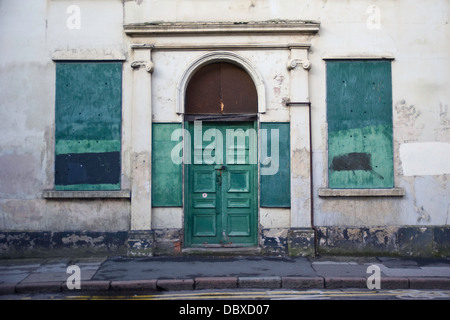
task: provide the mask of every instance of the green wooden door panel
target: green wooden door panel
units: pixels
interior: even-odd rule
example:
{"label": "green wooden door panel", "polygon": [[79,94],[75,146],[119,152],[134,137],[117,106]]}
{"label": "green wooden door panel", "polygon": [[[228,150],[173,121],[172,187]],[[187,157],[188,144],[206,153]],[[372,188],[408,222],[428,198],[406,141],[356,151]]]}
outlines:
{"label": "green wooden door panel", "polygon": [[[216,214],[198,214],[193,217],[193,237],[200,237],[200,241],[206,242],[216,238],[217,236],[217,231],[216,226],[217,228]],[[209,239],[204,239],[206,237]]]}
{"label": "green wooden door panel", "polygon": [[201,199],[198,194],[196,197],[193,197],[192,204],[193,208],[196,209],[201,209],[208,208],[213,209],[217,208],[217,204],[215,196],[215,193],[209,193],[209,196],[208,194],[206,195],[210,198],[203,198],[203,194]]}
{"label": "green wooden door panel", "polygon": [[200,192],[204,192],[215,193],[216,191],[216,172],[210,168],[200,168],[193,171],[193,192],[197,193]]}
{"label": "green wooden door panel", "polygon": [[250,173],[248,169],[245,169],[241,170],[230,170],[226,171],[227,176],[227,180],[228,182],[226,187],[228,193],[234,193],[232,192],[239,193],[247,193],[251,191],[250,180]]}
{"label": "green wooden door panel", "polygon": [[247,198],[234,198],[230,196],[227,199],[227,207],[230,208],[250,208],[251,204],[251,199]]}
{"label": "green wooden door panel", "polygon": [[390,188],[394,187],[393,174],[392,99],[391,66],[390,61],[378,60],[355,61],[343,60],[341,61],[327,61],[327,106],[328,138],[329,188]]}
{"label": "green wooden door panel", "polygon": [[[261,123],[260,126],[261,130],[266,130],[267,134],[267,143],[262,140],[262,144],[266,144],[267,152],[269,157],[272,149],[272,130],[278,130],[279,146],[279,165],[277,173],[272,175],[265,175],[261,174],[260,179],[260,205],[263,207],[290,207],[290,123]],[[261,168],[267,167],[270,165],[265,165],[261,164]]]}
{"label": "green wooden door panel", "polygon": [[153,123],[152,128],[152,207],[171,207],[182,206],[182,165],[173,162],[171,156],[172,149],[180,142],[171,140],[172,133],[176,130],[182,127],[181,123]]}
{"label": "green wooden door panel", "polygon": [[228,165],[224,175],[223,182],[223,197],[224,201],[223,213],[223,223],[226,227],[225,234],[225,240],[229,243],[245,243],[253,239],[252,236],[256,235],[256,208],[257,180],[256,165],[248,164]]}
{"label": "green wooden door panel", "polygon": [[[201,130],[195,131],[193,123],[186,123],[187,128],[191,135],[192,145],[191,164],[185,164],[185,227],[186,245],[191,246],[218,245],[256,245],[257,237],[257,205],[256,192],[257,188],[256,173],[257,165],[250,163],[251,138],[244,133],[249,129],[255,130],[253,122],[247,123],[237,123],[203,122]],[[234,143],[227,141],[230,137],[234,138]],[[200,139],[194,137],[200,133]],[[242,144],[236,141],[242,138]]]}
{"label": "green wooden door panel", "polygon": [[192,240],[192,244],[218,243],[220,236],[217,230],[221,230],[221,220],[218,214],[220,212],[221,200],[218,196],[219,191],[219,186],[217,186],[217,174],[213,166],[209,165],[196,164],[186,165],[186,180],[185,201],[186,239],[189,244]]}
{"label": "green wooden door panel", "polygon": [[251,233],[251,227],[250,222],[251,220],[248,214],[244,214],[234,213],[228,215],[227,228],[227,233],[228,237],[232,237],[234,239],[237,237],[249,237]]}

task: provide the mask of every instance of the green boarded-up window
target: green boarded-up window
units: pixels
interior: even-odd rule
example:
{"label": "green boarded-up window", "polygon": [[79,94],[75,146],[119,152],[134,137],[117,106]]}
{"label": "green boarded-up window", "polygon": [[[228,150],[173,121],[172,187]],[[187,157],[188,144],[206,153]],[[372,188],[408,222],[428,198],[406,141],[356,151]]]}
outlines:
{"label": "green boarded-up window", "polygon": [[[177,148],[182,141],[172,141],[172,133],[182,128],[181,123],[152,123],[152,207],[169,207],[182,206],[182,164],[172,160],[172,150],[182,150]],[[181,135],[175,135],[177,138]],[[180,157],[183,155],[177,155]]]}
{"label": "green boarded-up window", "polygon": [[120,190],[121,160],[121,113],[122,79],[122,63],[112,62],[91,62],[75,63],[56,63],[55,137],[55,190]]}
{"label": "green boarded-up window", "polygon": [[[265,207],[290,207],[290,123],[260,123],[260,135],[262,136],[260,153],[261,153],[260,187],[260,206]],[[277,157],[275,153],[277,148],[274,144],[277,142],[272,140],[278,138],[278,170],[273,171],[270,169]],[[273,160],[264,165],[266,155]],[[266,147],[266,151],[262,150]],[[266,142],[264,137],[267,137]]]}
{"label": "green boarded-up window", "polygon": [[392,104],[391,62],[386,60],[329,60],[327,64],[327,110],[328,132],[328,174],[330,188],[390,188],[394,187],[393,170]]}

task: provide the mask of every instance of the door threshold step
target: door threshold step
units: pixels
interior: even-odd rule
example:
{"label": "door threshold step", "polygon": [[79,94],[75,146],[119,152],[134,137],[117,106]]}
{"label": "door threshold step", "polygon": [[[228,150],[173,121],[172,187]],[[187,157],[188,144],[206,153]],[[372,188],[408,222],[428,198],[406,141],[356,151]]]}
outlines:
{"label": "door threshold step", "polygon": [[240,255],[257,255],[261,254],[262,250],[260,247],[212,247],[204,248],[197,247],[193,248],[184,248],[181,250],[182,254],[191,255],[211,255],[215,256]]}

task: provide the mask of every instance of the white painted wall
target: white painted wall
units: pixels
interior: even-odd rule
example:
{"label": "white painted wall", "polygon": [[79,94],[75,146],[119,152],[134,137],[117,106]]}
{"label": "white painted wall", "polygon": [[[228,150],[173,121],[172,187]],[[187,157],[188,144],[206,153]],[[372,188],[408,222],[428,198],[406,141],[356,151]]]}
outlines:
{"label": "white painted wall", "polygon": [[400,145],[400,159],[402,164],[403,174],[405,176],[430,176],[450,174],[450,143],[440,142],[421,142],[419,143],[404,143]]}

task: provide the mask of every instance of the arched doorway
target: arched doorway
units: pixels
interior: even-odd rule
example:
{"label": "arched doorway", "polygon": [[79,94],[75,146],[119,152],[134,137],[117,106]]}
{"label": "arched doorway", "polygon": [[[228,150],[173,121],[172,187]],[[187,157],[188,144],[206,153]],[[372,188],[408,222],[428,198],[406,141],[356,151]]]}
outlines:
{"label": "arched doorway", "polygon": [[253,246],[257,244],[258,227],[257,220],[257,197],[258,193],[257,174],[257,128],[258,96],[254,82],[247,72],[234,63],[219,61],[200,66],[190,78],[186,88],[185,99],[185,125],[191,137],[190,161],[185,164],[185,246],[204,247],[230,247]]}
{"label": "arched doorway", "polygon": [[258,100],[256,88],[250,76],[241,68],[231,63],[223,62],[215,62],[198,69],[189,81],[186,91],[185,106],[185,115],[191,115],[256,115],[258,111]]}

